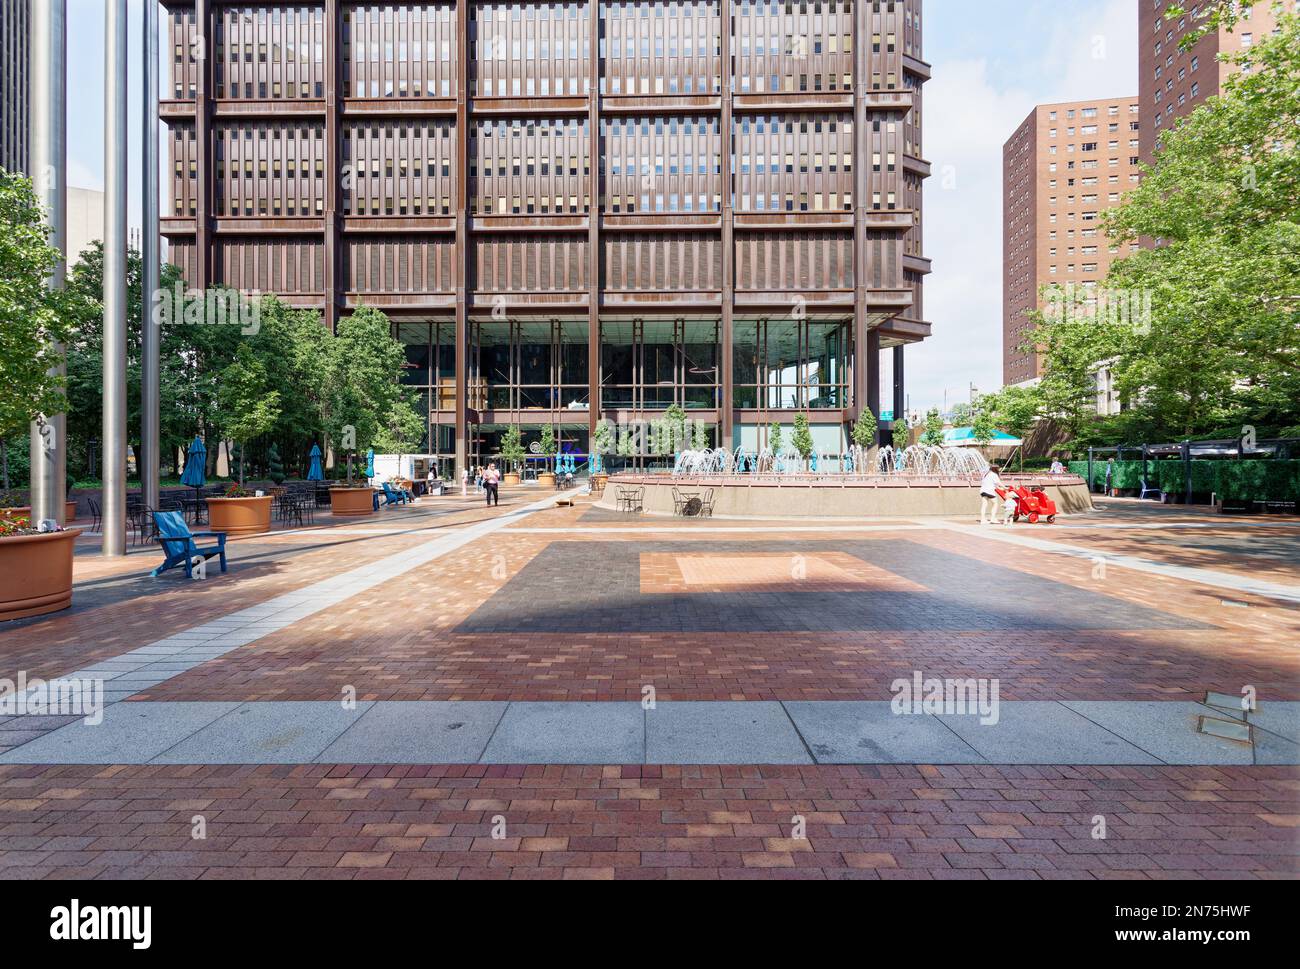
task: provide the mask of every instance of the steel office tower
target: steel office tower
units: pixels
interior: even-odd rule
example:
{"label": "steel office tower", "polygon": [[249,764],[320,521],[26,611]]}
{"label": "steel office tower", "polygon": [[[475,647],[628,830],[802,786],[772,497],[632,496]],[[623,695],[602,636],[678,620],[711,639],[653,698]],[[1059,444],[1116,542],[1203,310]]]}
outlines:
{"label": "steel office tower", "polygon": [[171,151],[171,202],[161,229],[188,284],[275,293],[293,306],[318,308],[329,325],[363,303],[385,310],[409,353],[405,381],[423,391],[431,427],[425,451],[462,462],[495,453],[501,432],[518,423],[527,443],[551,423],[566,449],[585,454],[597,420],[652,420],[674,401],[708,426],[711,442],[755,448],[769,425],[808,411],[819,450],[835,452],[862,406],[881,414],[881,350],[893,347],[893,410],[902,411],[903,347],[929,336],[923,312],[922,180],[929,174],[922,143],[922,0],[800,3],[739,0],[652,2],[233,3],[197,0],[167,3],[171,72],[159,106]]}

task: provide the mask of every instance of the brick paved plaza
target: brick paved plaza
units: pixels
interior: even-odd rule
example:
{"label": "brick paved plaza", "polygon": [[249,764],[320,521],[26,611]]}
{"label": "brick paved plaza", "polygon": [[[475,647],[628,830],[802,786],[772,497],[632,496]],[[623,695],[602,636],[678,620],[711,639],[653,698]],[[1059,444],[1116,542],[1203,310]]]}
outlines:
{"label": "brick paved plaza", "polygon": [[[107,706],[100,724],[32,712],[0,719],[0,875],[4,878],[1083,878],[1294,878],[1300,868],[1300,522],[1278,518],[1231,519],[1117,500],[1053,526],[979,527],[974,520],[691,521],[603,512],[583,497],[567,509],[534,488],[516,487],[491,511],[458,496],[428,499],[353,523],[322,518],[316,527],[232,541],[230,572],[189,583],[178,570],[153,580],[154,549],[103,561],[91,535],[81,539],[73,610],[0,628],[0,677],[102,679]],[[894,713],[891,684],[917,675],[997,684],[996,723],[969,712]],[[1234,717],[1203,704],[1208,691],[1237,696],[1255,690],[1252,743],[1199,734],[1198,717]],[[191,836],[194,816],[205,818],[206,838]]]}

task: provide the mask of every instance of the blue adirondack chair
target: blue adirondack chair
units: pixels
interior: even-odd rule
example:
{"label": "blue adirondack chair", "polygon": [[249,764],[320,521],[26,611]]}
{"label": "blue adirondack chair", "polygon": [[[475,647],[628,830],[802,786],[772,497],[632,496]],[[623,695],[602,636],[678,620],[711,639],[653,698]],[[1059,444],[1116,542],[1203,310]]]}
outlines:
{"label": "blue adirondack chair", "polygon": [[397,504],[405,504],[407,500],[407,496],[404,491],[396,489],[388,482],[383,482],[382,485],[384,501],[384,505]]}
{"label": "blue adirondack chair", "polygon": [[[159,541],[166,557],[164,563],[150,573],[155,578],[168,569],[183,565],[187,578],[192,578],[194,558],[200,556],[205,560],[219,556],[221,573],[227,572],[226,546],[226,532],[191,532],[180,512],[154,512],[154,519]],[[194,538],[217,538],[217,544],[200,547],[195,543]]]}

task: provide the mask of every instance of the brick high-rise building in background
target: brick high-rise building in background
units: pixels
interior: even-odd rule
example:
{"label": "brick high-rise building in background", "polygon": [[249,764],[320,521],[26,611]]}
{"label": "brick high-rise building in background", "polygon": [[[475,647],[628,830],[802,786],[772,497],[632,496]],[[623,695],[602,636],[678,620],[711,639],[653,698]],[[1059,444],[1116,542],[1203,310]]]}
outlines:
{"label": "brick high-rise building in background", "polygon": [[[1174,19],[1165,18],[1170,0],[1139,0],[1139,99],[1145,120],[1142,128],[1140,157],[1145,164],[1152,161],[1160,135],[1211,97],[1220,94],[1223,82],[1237,68],[1218,61],[1218,56],[1247,49],[1277,28],[1274,0],[1258,0],[1253,6],[1243,9],[1243,18],[1232,28],[1208,32],[1188,51],[1180,50],[1180,42],[1188,32],[1196,27],[1194,12]],[[1293,10],[1300,9],[1298,0],[1285,0],[1279,7]],[[1189,4],[1189,11],[1201,5]]]}
{"label": "brick high-rise building in background", "polygon": [[1036,106],[1003,148],[1004,253],[1003,320],[1004,385],[1029,383],[1040,376],[1040,356],[1020,350],[1032,325],[1026,314],[1044,306],[1039,292],[1044,285],[1072,285],[1086,291],[1103,283],[1111,262],[1126,253],[1111,245],[1101,230],[1099,218],[1104,210],[1115,205],[1137,181],[1140,131],[1143,127],[1137,100],[1127,97]]}
{"label": "brick high-rise building in background", "polygon": [[895,409],[902,409],[902,347],[929,336],[923,313],[922,181],[930,174],[922,152],[922,5],[920,0],[605,0],[601,2],[237,2],[168,2],[172,74],[161,109],[172,150],[171,205],[162,230],[188,283],[273,292],[332,321],[363,303],[384,309],[408,350],[407,383],[423,389],[431,423],[427,451],[463,462],[494,453],[500,433],[517,422],[532,441],[543,424],[556,424],[565,449],[584,455],[598,417],[630,421],[653,417],[675,401],[710,426],[714,441],[753,449],[765,425],[810,410],[819,449],[836,452],[863,404],[880,413],[880,350],[894,347]]}
{"label": "brick high-rise building in background", "polygon": [[0,0],[0,170],[27,173],[29,164],[30,118],[30,0]]}

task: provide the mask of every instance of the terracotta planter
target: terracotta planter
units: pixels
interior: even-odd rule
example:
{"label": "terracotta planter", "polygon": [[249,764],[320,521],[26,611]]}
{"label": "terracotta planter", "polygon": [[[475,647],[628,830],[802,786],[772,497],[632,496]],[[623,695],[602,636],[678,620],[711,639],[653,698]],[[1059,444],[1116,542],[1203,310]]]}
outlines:
{"label": "terracotta planter", "polygon": [[331,511],[336,516],[344,517],[373,515],[374,490],[368,487],[358,488],[330,488]]}
{"label": "terracotta planter", "polygon": [[547,487],[554,487],[556,482],[556,476],[554,472],[540,472],[538,475],[538,482],[540,486]]}
{"label": "terracotta planter", "polygon": [[502,475],[502,483],[506,485],[518,485],[520,482],[520,475],[517,473],[509,472]]}
{"label": "terracotta planter", "polygon": [[72,602],[73,556],[76,538],[82,533],[79,528],[41,535],[17,536],[0,538],[0,575],[6,576],[6,581],[0,584],[0,622],[47,614],[69,608]]}
{"label": "terracotta planter", "polygon": [[258,534],[270,531],[273,496],[267,495],[262,497],[222,498],[211,498],[206,501],[209,514],[208,530],[226,533],[231,536]]}
{"label": "terracotta planter", "polygon": [[[18,517],[28,518],[30,521],[31,511],[30,506],[0,508],[0,519],[10,519]],[[77,501],[68,499],[65,503],[65,522],[71,522],[75,520],[77,512]]]}

